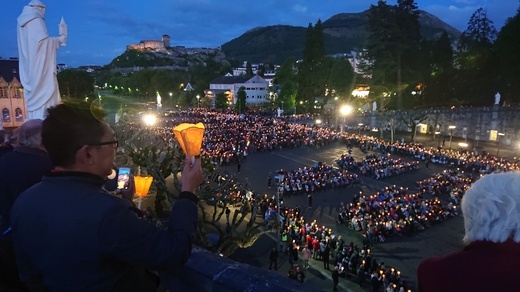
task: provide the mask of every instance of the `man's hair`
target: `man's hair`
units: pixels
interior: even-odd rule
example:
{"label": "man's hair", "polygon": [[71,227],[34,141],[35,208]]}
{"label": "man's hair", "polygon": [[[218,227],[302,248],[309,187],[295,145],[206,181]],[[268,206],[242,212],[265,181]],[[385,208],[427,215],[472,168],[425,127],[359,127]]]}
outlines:
{"label": "man's hair", "polygon": [[520,242],[520,172],[509,172],[507,173],[499,173],[486,175],[473,184],[466,192],[461,202],[461,206],[464,217],[465,233],[464,242],[467,243],[479,240],[489,241],[498,243],[503,242],[511,238],[516,242]]}
{"label": "man's hair", "polygon": [[32,148],[37,148],[41,146],[41,136],[42,126],[43,120],[39,119],[34,119],[30,120],[26,120],[19,129],[18,134],[18,144],[22,146],[26,146]]}
{"label": "man's hair", "polygon": [[76,152],[84,145],[92,143],[98,143],[104,134],[104,123],[105,112],[98,106],[84,102],[69,102],[52,107],[47,110],[47,116],[43,122],[42,129],[42,142],[50,157],[54,166],[69,167],[74,164]]}

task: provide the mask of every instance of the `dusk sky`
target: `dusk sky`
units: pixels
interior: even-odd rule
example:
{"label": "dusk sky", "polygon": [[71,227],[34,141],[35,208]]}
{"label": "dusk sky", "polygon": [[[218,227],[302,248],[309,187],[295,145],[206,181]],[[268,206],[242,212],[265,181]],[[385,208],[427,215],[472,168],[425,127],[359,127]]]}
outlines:
{"label": "dusk sky", "polygon": [[[125,51],[127,45],[138,43],[142,40],[159,40],[163,34],[171,35],[171,46],[200,47],[215,48],[239,36],[251,28],[280,24],[307,27],[309,23],[314,23],[320,18],[323,22],[337,13],[360,12],[369,8],[370,4],[376,4],[378,0],[270,0],[256,1],[234,0],[154,0],[150,1],[134,0],[130,1],[114,0],[89,0],[83,1],[41,0],[47,6],[46,21],[50,36],[58,36],[58,24],[63,16],[68,26],[69,37],[66,47],[61,47],[58,52],[58,63],[64,63],[71,67],[86,65],[105,65]],[[416,0],[419,9],[427,11],[461,31],[465,30],[471,14],[480,7],[485,7],[498,32],[507,19],[515,15],[519,6],[519,0]],[[18,57],[16,29],[16,20],[23,8],[31,0],[16,0],[3,5],[0,11],[0,28],[2,32],[2,46],[0,46],[0,58]],[[397,0],[388,0],[387,4],[394,5]]]}

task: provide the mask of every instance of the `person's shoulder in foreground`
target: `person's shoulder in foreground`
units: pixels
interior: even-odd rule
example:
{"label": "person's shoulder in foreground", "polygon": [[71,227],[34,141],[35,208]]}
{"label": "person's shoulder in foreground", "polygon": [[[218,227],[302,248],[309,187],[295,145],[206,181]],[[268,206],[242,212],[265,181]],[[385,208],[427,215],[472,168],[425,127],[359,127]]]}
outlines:
{"label": "person's shoulder in foreground", "polygon": [[189,257],[197,223],[196,189],[202,181],[202,172],[199,158],[192,166],[191,157],[187,157],[181,178],[182,192],[179,199],[173,206],[167,230],[162,230],[144,220],[140,220],[131,208],[132,204],[123,199],[112,196],[102,189],[105,177],[111,173],[118,142],[111,127],[103,120],[105,112],[82,103],[77,105],[61,104],[49,109],[42,128],[42,142],[48,152],[55,167],[52,174],[44,177],[42,181],[20,195],[13,207],[11,217],[16,257],[21,279],[33,290],[49,289],[53,291],[104,291],[108,290],[131,291],[148,291],[156,289],[157,277],[150,271],[172,272],[181,267]]}
{"label": "person's shoulder in foreground", "polygon": [[473,184],[466,192],[461,203],[461,207],[464,218],[465,230],[464,241],[467,245],[462,250],[446,256],[424,260],[419,266],[418,275],[419,291],[518,291],[517,273],[520,269],[520,173],[516,172],[492,174],[483,177]]}

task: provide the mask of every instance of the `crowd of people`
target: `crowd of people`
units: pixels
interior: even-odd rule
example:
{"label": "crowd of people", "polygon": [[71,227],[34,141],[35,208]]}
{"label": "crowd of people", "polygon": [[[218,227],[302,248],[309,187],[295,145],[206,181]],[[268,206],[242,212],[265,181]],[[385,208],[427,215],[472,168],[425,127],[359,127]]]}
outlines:
{"label": "crowd of people", "polygon": [[420,169],[420,161],[405,162],[403,158],[392,159],[390,153],[382,153],[381,155],[375,154],[366,155],[366,158],[360,161],[356,161],[352,156],[345,154],[335,161],[340,169],[349,169],[361,174],[361,175],[371,177],[377,179],[383,179],[413,172]]}
{"label": "crowd of people", "polygon": [[[385,287],[387,291],[405,290],[407,285],[397,268],[387,266],[373,258],[370,250],[375,241],[383,241],[390,236],[410,234],[456,215],[465,191],[476,179],[485,174],[518,170],[518,161],[501,158],[484,152],[451,150],[427,148],[415,143],[390,143],[376,138],[337,132],[329,129],[309,126],[304,123],[293,123],[256,114],[237,115],[230,112],[219,113],[200,110],[191,110],[178,113],[163,125],[152,129],[155,138],[145,142],[151,144],[159,142],[174,143],[170,127],[181,122],[204,122],[207,130],[204,137],[202,155],[221,165],[237,163],[251,152],[263,152],[300,147],[319,147],[338,140],[346,142],[347,146],[357,145],[363,150],[373,150],[384,154],[368,156],[365,160],[357,162],[349,155],[341,156],[339,170],[325,163],[289,171],[279,170],[277,174],[281,195],[309,193],[350,186],[359,182],[358,173],[379,179],[412,171],[418,168],[418,162],[406,163],[402,158],[390,159],[390,155],[411,157],[417,160],[449,166],[451,170],[436,175],[428,179],[417,182],[417,192],[411,192],[406,188],[394,186],[385,188],[372,195],[356,194],[351,203],[341,206],[337,220],[363,233],[364,237],[363,246],[348,244],[331,229],[304,219],[299,208],[282,208],[282,239],[292,267],[298,265],[289,275],[299,281],[304,281],[304,271],[311,261],[321,261],[325,270],[332,270],[347,277],[355,275],[361,286],[369,282],[375,290]],[[79,167],[88,168],[92,159],[96,159],[98,169],[89,172],[97,178],[103,178],[111,168],[117,146],[125,137],[139,139],[142,126],[130,123],[121,126],[126,133],[118,141],[107,124],[96,122],[96,117],[89,117],[89,123],[84,123],[82,136],[75,137],[71,134],[67,141],[78,162],[72,165],[66,164],[63,173],[76,178]],[[22,241],[21,233],[32,228],[34,222],[25,218],[25,214],[39,214],[40,210],[23,200],[15,210],[17,222],[14,227],[21,253],[34,247]],[[188,186],[182,203],[192,209],[190,215],[196,214],[196,203],[195,189],[200,184],[201,174],[197,173],[183,183]],[[278,218],[278,207],[273,199],[264,196],[259,203],[264,218]],[[46,207],[54,210],[52,214],[79,216],[81,211],[71,214],[60,200]],[[47,138],[48,148],[54,149],[50,157],[60,157],[64,155],[58,146],[64,141]],[[166,233],[160,229],[146,226],[151,230],[160,234],[165,240],[183,235]],[[70,122],[59,127],[60,131],[50,133],[60,138],[61,129],[73,124],[78,117],[69,115]],[[253,199],[250,192],[235,191],[231,197]],[[185,255],[170,264],[175,268],[181,266],[190,253],[186,250]],[[69,284],[73,287],[74,283],[61,282],[61,275],[54,275],[53,287]],[[15,151],[12,146],[18,146],[13,138],[2,146],[8,152]],[[123,204],[114,200],[125,215],[130,202]],[[47,246],[54,246],[52,238],[42,237]],[[62,180],[63,174],[52,174],[51,179]],[[190,161],[185,161],[185,172],[190,173]],[[81,184],[89,185],[87,177],[80,177]],[[58,228],[59,224],[46,224],[44,228]],[[113,229],[106,236],[113,236],[121,230]],[[33,193],[34,200],[47,193],[43,191],[39,194]],[[96,214],[100,220],[112,214]],[[190,238],[194,233],[195,223],[189,229]],[[171,220],[170,224],[176,225],[184,220]],[[20,139],[23,146],[29,147],[27,140]],[[187,237],[183,246],[192,246]],[[178,218],[186,210],[174,212]],[[32,212],[22,212],[22,208],[29,208]],[[46,219],[47,210],[39,217]],[[230,212],[225,212],[228,224]],[[116,254],[120,250],[109,251]],[[50,204],[46,200],[42,205]]]}
{"label": "crowd of people", "polygon": [[311,193],[333,189],[347,187],[359,183],[359,177],[358,175],[347,170],[340,170],[324,162],[319,162],[311,167],[303,167],[293,170],[287,170],[281,169],[277,170],[275,178],[278,182],[278,190],[281,196],[288,196],[305,193]]}
{"label": "crowd of people", "polygon": [[385,287],[385,291],[407,291],[407,284],[402,277],[400,272],[394,267],[387,266],[372,256],[370,247],[367,243],[360,247],[352,242],[348,243],[340,235],[336,235],[332,229],[321,226],[315,220],[311,222],[302,217],[300,207],[294,208],[282,208],[281,211],[283,220],[282,225],[282,236],[283,248],[288,257],[290,265],[288,276],[297,280],[304,279],[295,277],[295,271],[300,272],[310,267],[310,262],[321,265],[322,263],[325,270],[333,270],[333,276],[335,271],[341,276],[354,279],[361,287],[371,285],[374,291],[380,291],[381,287]]}
{"label": "crowd of people", "polygon": [[344,224],[357,231],[363,232],[367,245],[371,246],[376,242],[385,242],[389,237],[396,236],[409,235],[425,229],[436,223],[442,222],[457,215],[458,211],[456,205],[452,204],[444,204],[437,198],[426,199],[421,193],[413,194],[409,194],[407,188],[392,186],[384,189],[371,196],[364,195],[363,193],[357,194],[349,204],[340,206],[338,217],[338,223]]}
{"label": "crowd of people", "polygon": [[[153,131],[158,140],[174,144],[174,139],[171,133],[172,127],[184,122],[191,123],[203,122],[206,129],[200,154],[209,159],[214,163],[220,165],[226,165],[235,164],[247,157],[251,152],[268,152],[283,149],[289,149],[299,147],[320,147],[336,141],[341,137],[339,133],[325,128],[313,127],[306,123],[283,119],[276,119],[271,116],[265,116],[253,111],[246,114],[237,114],[231,111],[217,112],[200,109],[191,109],[173,113],[159,125],[155,126],[147,131]],[[138,123],[128,122],[119,125],[122,140],[138,140],[143,138],[138,135],[145,126]],[[146,143],[153,146],[156,141],[147,137]],[[307,121],[301,117],[302,121]]]}

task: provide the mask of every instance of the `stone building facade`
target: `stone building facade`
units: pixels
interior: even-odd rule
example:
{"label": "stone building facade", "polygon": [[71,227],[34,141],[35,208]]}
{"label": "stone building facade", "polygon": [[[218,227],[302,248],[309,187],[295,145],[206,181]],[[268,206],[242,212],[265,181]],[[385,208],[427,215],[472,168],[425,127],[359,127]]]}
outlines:
{"label": "stone building facade", "polygon": [[127,46],[127,50],[140,50],[140,51],[149,49],[157,51],[163,51],[171,47],[171,39],[169,35],[165,34],[164,33],[161,40],[143,40],[141,41],[137,44],[131,44]]}
{"label": "stone building facade", "polygon": [[417,133],[428,134],[439,137],[451,136],[465,138],[471,146],[473,144],[478,144],[478,141],[496,141],[509,145],[520,142],[520,115],[517,114],[520,110],[520,106],[500,106],[496,105],[487,107],[461,107],[430,109],[423,109],[399,111],[382,111],[369,112],[351,117],[349,124],[354,125],[362,124],[367,128],[388,129],[391,121],[395,122],[395,127],[396,131],[407,131],[411,132],[413,130],[403,121],[417,119],[419,122],[417,126]]}
{"label": "stone building facade", "polygon": [[17,127],[21,126],[27,117],[27,113],[23,89],[21,82],[19,80],[18,68],[19,64],[18,59],[0,59],[0,128],[4,127],[7,128]]}

